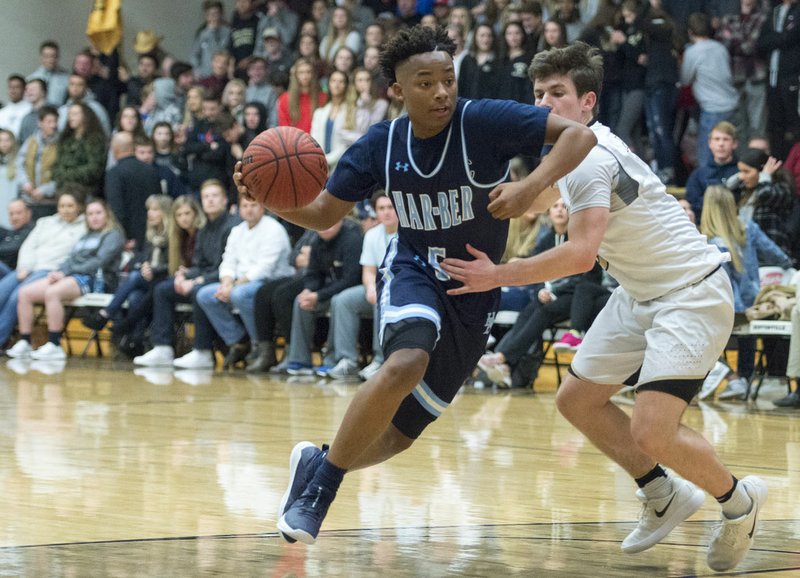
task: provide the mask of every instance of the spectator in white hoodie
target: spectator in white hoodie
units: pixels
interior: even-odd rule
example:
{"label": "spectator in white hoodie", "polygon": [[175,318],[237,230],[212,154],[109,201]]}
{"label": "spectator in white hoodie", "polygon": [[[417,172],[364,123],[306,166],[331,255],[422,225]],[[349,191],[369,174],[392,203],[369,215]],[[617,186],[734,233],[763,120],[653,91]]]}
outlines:
{"label": "spectator in white hoodie", "polygon": [[57,214],[39,218],[33,230],[24,241],[19,251],[16,270],[4,276],[0,282],[0,344],[5,344],[10,337],[17,323],[17,306],[19,287],[45,277],[51,271],[56,270],[67,257],[75,244],[86,231],[86,227],[83,214],[83,200],[80,194],[65,187],[58,193]]}

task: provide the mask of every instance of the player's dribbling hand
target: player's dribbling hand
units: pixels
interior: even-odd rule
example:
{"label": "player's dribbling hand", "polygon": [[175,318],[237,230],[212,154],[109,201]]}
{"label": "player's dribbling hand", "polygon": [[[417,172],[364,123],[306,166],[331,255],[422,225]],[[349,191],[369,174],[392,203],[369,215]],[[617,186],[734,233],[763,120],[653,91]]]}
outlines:
{"label": "player's dribbling hand", "polygon": [[248,199],[252,201],[255,201],[249,192],[247,186],[243,184],[242,179],[242,161],[237,161],[234,168],[233,179],[239,193],[243,195]]}
{"label": "player's dribbling hand", "polygon": [[472,261],[467,261],[451,258],[446,258],[440,262],[441,267],[452,279],[463,283],[463,287],[447,290],[448,295],[459,295],[468,293],[483,292],[493,289],[499,286],[496,280],[496,266],[489,258],[487,254],[467,244],[465,249],[476,258]]}
{"label": "player's dribbling hand", "polygon": [[520,216],[526,212],[530,207],[534,199],[527,188],[518,182],[510,182],[500,184],[489,193],[490,202],[487,209],[494,218],[499,219],[507,219]]}

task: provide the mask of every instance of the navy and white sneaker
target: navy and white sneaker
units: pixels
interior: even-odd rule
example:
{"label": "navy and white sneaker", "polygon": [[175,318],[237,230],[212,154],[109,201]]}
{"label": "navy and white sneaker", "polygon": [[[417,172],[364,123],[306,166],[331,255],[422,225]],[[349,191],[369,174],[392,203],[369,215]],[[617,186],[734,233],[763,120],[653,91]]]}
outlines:
{"label": "navy and white sneaker", "polygon": [[278,529],[285,539],[291,538],[309,545],[314,545],[324,519],[331,504],[336,496],[336,492],[317,484],[311,483],[305,489],[300,497],[291,505],[278,522]]}
{"label": "navy and white sneaker", "polygon": [[[313,477],[318,467],[328,452],[328,445],[323,445],[322,449],[318,448],[311,442],[306,441],[296,444],[290,455],[290,474],[289,483],[281,501],[278,513],[279,520],[301,495]],[[295,539],[281,532],[282,537],[289,543],[295,543]]]}

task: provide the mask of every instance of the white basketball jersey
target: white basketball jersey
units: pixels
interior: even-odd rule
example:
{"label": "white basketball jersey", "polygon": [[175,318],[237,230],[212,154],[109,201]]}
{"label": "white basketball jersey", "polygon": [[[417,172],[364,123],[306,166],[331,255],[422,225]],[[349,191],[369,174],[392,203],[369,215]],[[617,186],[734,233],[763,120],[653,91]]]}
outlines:
{"label": "white basketball jersey", "polygon": [[701,280],[724,260],[722,253],[698,232],[674,197],[666,193],[666,188],[644,162],[629,150],[626,144],[602,124],[595,122],[591,126],[599,142],[576,169],[558,181],[559,190],[571,214],[592,207],[609,207],[610,211],[608,227],[599,249],[600,262],[637,302],[651,300]]}

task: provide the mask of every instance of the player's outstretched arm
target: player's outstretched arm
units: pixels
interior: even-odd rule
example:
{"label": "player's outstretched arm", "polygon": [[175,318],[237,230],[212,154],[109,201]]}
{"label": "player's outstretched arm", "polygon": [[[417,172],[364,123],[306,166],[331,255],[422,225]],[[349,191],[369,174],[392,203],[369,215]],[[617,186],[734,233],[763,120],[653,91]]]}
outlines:
{"label": "player's outstretched arm", "polygon": [[490,193],[491,201],[487,208],[495,218],[504,219],[521,216],[530,207],[542,192],[579,165],[597,143],[594,133],[586,126],[551,113],[548,117],[545,135],[545,143],[554,145],[551,152],[544,157],[538,167],[523,180],[516,183],[505,183],[500,185]]}
{"label": "player's outstretched arm", "polygon": [[471,261],[449,258],[444,259],[440,264],[444,271],[453,279],[461,282],[464,286],[449,290],[447,294],[454,295],[486,291],[503,286],[514,286],[542,282],[588,271],[593,266],[608,223],[609,209],[602,207],[594,207],[582,210],[570,216],[568,228],[568,239],[565,243],[534,256],[500,265],[494,264],[486,254],[467,244],[467,250],[475,259]]}
{"label": "player's outstretched arm", "polygon": [[[329,228],[350,213],[355,203],[341,200],[331,194],[326,190],[322,190],[312,203],[296,210],[286,211],[277,211],[270,209],[271,212],[286,220],[295,224],[309,229],[322,230]],[[242,181],[241,162],[237,162],[233,175],[233,179],[240,194],[252,199],[247,188]]]}

